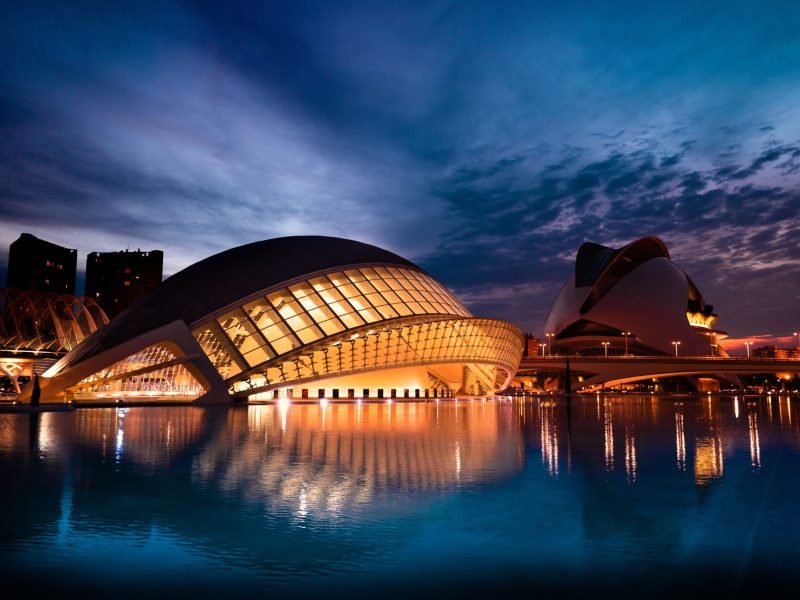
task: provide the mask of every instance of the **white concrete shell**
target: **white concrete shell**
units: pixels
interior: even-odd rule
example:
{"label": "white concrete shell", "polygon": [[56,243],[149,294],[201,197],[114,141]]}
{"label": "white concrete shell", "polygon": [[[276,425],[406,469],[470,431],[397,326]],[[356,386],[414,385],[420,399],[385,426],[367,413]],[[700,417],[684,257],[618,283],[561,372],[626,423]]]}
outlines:
{"label": "white concrete shell", "polygon": [[[607,352],[614,354],[630,353],[641,354],[675,354],[675,342],[679,342],[677,352],[683,356],[725,355],[717,343],[725,334],[704,325],[717,320],[704,303],[695,285],[682,270],[671,261],[665,246],[656,238],[644,238],[618,250],[592,245],[594,254],[579,252],[576,271],[561,288],[546,318],[544,332],[555,334],[553,346],[555,351],[591,353]],[[695,314],[687,308],[693,304],[698,309]]]}

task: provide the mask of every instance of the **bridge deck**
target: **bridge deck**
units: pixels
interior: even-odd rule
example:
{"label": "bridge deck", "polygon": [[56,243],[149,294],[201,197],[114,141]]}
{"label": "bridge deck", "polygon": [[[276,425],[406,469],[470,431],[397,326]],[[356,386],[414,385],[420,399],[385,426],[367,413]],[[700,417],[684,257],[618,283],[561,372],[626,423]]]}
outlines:
{"label": "bridge deck", "polygon": [[[628,383],[655,377],[714,375],[742,375],[766,373],[800,373],[800,359],[765,358],[761,357],[730,357],[726,358],[703,356],[631,356],[570,356],[570,368],[573,373],[584,375],[584,385],[590,385]],[[566,356],[524,357],[518,369],[518,374],[534,371],[564,371],[566,367]]]}

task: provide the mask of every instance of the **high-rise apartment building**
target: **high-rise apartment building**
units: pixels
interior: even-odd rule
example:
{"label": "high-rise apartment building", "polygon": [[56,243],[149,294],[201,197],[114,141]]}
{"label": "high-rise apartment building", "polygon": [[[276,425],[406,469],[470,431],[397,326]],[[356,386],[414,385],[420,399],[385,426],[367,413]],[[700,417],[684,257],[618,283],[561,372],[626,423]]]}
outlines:
{"label": "high-rise apartment building", "polygon": [[163,264],[163,252],[159,250],[147,251],[125,251],[114,252],[92,252],[87,255],[86,276],[86,295],[94,299],[112,319],[140,297],[161,284]]}
{"label": "high-rise apartment building", "polygon": [[44,292],[55,292],[61,294],[75,294],[77,250],[68,248],[40,239],[29,233],[23,233],[10,246],[6,287],[24,290],[34,289]]}

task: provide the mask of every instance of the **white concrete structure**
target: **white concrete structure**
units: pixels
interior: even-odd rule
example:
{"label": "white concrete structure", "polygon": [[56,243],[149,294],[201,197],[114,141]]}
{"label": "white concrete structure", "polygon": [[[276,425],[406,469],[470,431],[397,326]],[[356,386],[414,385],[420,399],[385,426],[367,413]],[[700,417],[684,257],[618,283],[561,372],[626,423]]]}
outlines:
{"label": "white concrete structure", "polygon": [[575,271],[559,291],[546,320],[544,334],[554,333],[553,352],[589,355],[620,355],[624,354],[698,356],[728,356],[718,343],[727,334],[712,328],[717,318],[711,306],[706,304],[697,287],[683,271],[673,263],[663,242],[656,237],[644,237],[617,250],[589,242],[583,244],[577,254]]}

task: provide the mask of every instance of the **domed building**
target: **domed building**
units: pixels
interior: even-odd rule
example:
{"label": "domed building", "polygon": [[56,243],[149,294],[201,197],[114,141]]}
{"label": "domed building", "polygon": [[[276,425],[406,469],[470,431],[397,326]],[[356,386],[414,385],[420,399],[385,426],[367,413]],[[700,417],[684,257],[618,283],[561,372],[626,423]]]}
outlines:
{"label": "domed building", "polygon": [[523,335],[513,324],[474,317],[448,290],[422,269],[391,252],[363,243],[331,237],[301,236],[268,240],[237,247],[202,260],[167,279],[51,367],[41,378],[42,400],[57,400],[164,399],[220,403],[235,398],[266,399],[278,398],[421,397],[460,394],[487,394],[506,387],[513,377],[522,355]]}
{"label": "domed building", "polygon": [[645,237],[618,249],[587,242],[578,249],[574,272],[561,288],[545,321],[545,335],[552,338],[552,352],[591,355],[609,355],[636,354],[641,355],[728,356],[718,341],[726,336],[725,332],[713,329],[718,317],[690,277],[672,262],[665,244],[657,237]]}

